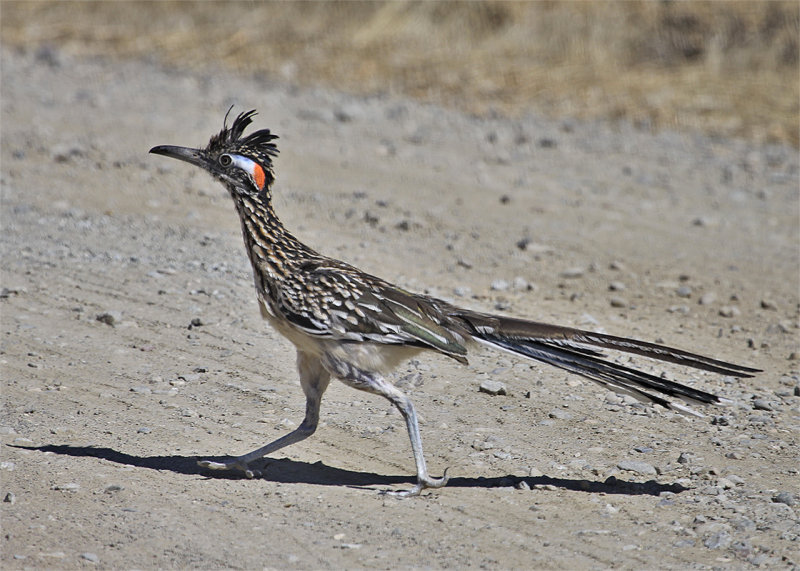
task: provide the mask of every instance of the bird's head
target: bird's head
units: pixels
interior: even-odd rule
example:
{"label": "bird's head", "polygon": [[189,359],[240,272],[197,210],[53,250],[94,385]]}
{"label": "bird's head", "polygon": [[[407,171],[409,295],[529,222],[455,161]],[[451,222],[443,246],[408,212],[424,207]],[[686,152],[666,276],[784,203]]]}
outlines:
{"label": "bird's head", "polygon": [[202,149],[164,145],[153,147],[149,152],[182,160],[202,168],[226,185],[234,198],[238,195],[246,195],[253,196],[268,192],[274,180],[272,157],[277,156],[278,150],[273,140],[279,138],[267,129],[256,131],[243,138],[243,132],[252,121],[256,111],[252,110],[238,115],[231,126],[227,126],[227,114],[221,131],[212,137],[206,147]]}

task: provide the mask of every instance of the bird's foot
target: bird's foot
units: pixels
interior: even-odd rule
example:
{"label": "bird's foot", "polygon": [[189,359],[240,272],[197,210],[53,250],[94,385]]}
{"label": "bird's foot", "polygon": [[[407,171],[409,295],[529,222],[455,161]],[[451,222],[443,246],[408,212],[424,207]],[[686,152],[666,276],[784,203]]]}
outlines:
{"label": "bird's foot", "polygon": [[248,479],[262,476],[260,471],[249,468],[248,464],[238,459],[235,459],[228,462],[219,462],[208,460],[202,460],[198,461],[198,465],[201,467],[216,471],[229,470],[242,472]]}
{"label": "bird's foot", "polygon": [[433,478],[427,475],[422,476],[418,476],[417,484],[409,490],[391,491],[386,491],[382,493],[396,497],[403,498],[419,496],[422,490],[429,488],[434,489],[444,487],[447,483],[449,479],[447,475],[447,469],[445,469],[443,476],[440,478]]}

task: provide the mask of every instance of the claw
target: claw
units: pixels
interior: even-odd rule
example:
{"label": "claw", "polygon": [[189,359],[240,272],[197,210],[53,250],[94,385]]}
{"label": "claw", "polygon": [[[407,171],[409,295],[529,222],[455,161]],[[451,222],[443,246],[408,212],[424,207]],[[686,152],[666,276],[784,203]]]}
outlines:
{"label": "claw", "polygon": [[228,462],[218,462],[207,460],[200,460],[197,464],[201,467],[216,471],[227,470],[241,471],[244,476],[250,479],[261,476],[261,472],[258,470],[253,470],[249,468],[247,464],[239,460],[235,460]]}
{"label": "claw", "polygon": [[391,491],[382,491],[381,494],[388,495],[400,498],[414,497],[420,495],[422,490],[428,488],[434,489],[444,487],[450,478],[446,475],[449,468],[445,468],[442,478],[432,478],[428,476],[418,477],[418,481],[416,485],[409,490]]}

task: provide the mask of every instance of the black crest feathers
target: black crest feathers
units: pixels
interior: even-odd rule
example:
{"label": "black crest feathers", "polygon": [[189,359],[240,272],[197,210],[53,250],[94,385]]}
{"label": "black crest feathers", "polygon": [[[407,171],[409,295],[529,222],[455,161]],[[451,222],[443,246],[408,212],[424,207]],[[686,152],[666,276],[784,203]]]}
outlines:
{"label": "black crest feathers", "polygon": [[278,156],[278,148],[272,141],[279,137],[271,133],[269,129],[258,130],[243,138],[242,137],[245,130],[253,121],[253,117],[257,114],[256,109],[240,113],[229,128],[227,124],[228,116],[233,107],[231,107],[226,114],[222,130],[216,135],[211,138],[206,150],[212,152],[219,152],[237,149],[249,149],[268,156]]}

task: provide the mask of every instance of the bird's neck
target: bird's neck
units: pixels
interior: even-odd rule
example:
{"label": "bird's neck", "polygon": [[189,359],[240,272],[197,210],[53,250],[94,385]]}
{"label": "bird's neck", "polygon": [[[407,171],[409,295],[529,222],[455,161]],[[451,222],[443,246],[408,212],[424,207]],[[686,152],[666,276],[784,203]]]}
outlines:
{"label": "bird's neck", "polygon": [[318,254],[301,242],[286,229],[274,211],[268,194],[255,197],[234,196],[234,202],[241,221],[244,241],[257,279],[266,279],[270,281],[279,281],[291,277],[294,266]]}

